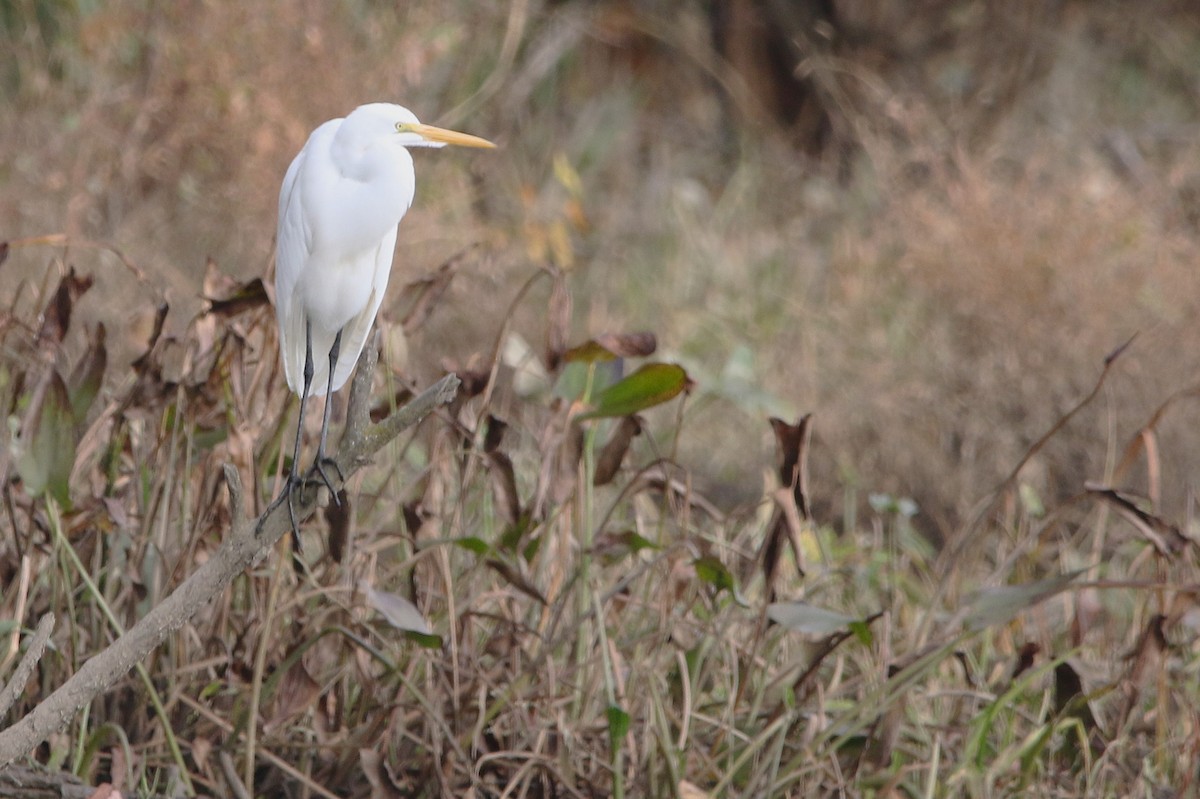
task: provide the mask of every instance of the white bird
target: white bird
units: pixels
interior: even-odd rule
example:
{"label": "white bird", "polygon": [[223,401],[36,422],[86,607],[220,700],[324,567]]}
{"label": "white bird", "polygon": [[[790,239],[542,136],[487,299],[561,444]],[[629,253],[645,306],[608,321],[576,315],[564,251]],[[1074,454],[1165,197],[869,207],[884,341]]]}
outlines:
{"label": "white bird", "polygon": [[[298,473],[305,406],[310,395],[331,395],[346,382],[362,349],[383,298],[391,270],[398,225],[414,200],[415,180],[410,147],[441,147],[447,144],[490,148],[496,145],[481,138],[420,123],[412,111],[395,104],[375,103],[359,106],[345,118],[327,121],[315,130],[288,169],[280,190],[275,281],[275,296],[281,353],[288,385],[301,399],[293,462],[286,487],[271,507],[286,499],[295,537],[298,532],[290,494],[302,481]],[[336,493],[324,467],[337,464],[325,455],[331,397],[326,396],[320,439],[313,467],[336,499]],[[314,361],[313,352],[326,357]]]}

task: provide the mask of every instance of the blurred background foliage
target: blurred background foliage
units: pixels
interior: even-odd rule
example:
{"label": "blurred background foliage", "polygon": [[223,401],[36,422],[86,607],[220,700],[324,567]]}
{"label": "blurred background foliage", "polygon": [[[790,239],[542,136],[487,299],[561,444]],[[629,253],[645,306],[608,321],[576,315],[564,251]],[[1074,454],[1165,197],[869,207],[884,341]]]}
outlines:
{"label": "blurred background foliage", "polygon": [[[74,247],[65,260],[97,279],[78,314],[110,326],[113,374],[138,353],[163,295],[173,303],[167,329],[183,327],[199,307],[206,260],[239,279],[268,274],[280,175],[313,126],[369,100],[399,101],[427,120],[487,136],[503,145],[494,158],[418,157],[418,201],[401,231],[397,282],[425,274],[467,245],[479,244],[412,351],[406,371],[420,380],[486,352],[516,290],[537,268],[567,269],[575,295],[574,335],[649,329],[698,382],[680,453],[710,494],[729,506],[759,498],[773,443],[762,417],[814,412],[813,486],[818,519],[850,523],[870,492],[915,498],[919,528],[939,539],[1095,381],[1106,355],[1136,332],[1137,340],[1096,402],[1043,450],[1026,474],[1028,496],[1064,498],[1111,469],[1114,449],[1133,436],[1165,398],[1195,381],[1200,351],[1196,268],[1200,217],[1200,12],[1189,2],[901,0],[640,0],[395,3],[354,0],[307,2],[0,0],[0,218],[5,239],[56,233],[116,247],[145,274],[140,278],[104,251]],[[1200,450],[1194,407],[1183,404],[1160,423],[1162,472],[1153,488],[1165,511],[1188,513]],[[3,300],[44,276],[48,253],[25,248],[3,265]],[[543,328],[536,301],[517,308],[516,329],[536,343]]]}

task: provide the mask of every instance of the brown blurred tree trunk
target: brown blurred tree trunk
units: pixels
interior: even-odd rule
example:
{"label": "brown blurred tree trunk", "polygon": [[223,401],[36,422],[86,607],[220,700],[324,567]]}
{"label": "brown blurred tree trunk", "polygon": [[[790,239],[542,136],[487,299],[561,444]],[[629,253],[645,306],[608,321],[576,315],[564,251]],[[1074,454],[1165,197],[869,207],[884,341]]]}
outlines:
{"label": "brown blurred tree trunk", "polygon": [[833,0],[727,0],[713,4],[711,14],[714,47],[738,74],[756,100],[760,118],[752,121],[774,123],[788,131],[800,148],[811,155],[821,155],[831,143],[834,124],[820,88],[810,72],[802,71],[804,60],[829,54],[834,46],[837,21]]}

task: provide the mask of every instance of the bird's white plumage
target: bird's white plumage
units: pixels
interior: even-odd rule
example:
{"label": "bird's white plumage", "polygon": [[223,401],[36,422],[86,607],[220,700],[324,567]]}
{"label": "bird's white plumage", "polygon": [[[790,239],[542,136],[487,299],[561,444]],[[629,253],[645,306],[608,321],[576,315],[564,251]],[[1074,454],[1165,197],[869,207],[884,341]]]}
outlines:
{"label": "bird's white plumage", "polygon": [[[280,191],[275,282],[280,345],[288,386],[302,397],[290,473],[284,488],[271,507],[287,501],[295,546],[299,549],[299,528],[292,501],[294,490],[307,482],[299,471],[305,406],[309,395],[324,395],[341,387],[352,372],[383,299],[391,269],[398,225],[412,203],[415,185],[412,159],[406,147],[441,147],[449,143],[472,147],[495,147],[492,143],[474,136],[421,124],[409,110],[397,105],[376,103],[358,107],[344,119],[330,120],[316,129],[288,168]],[[310,474],[315,472],[336,500],[338,491],[329,474],[341,470],[325,453],[331,406],[327,397],[317,453]],[[340,353],[333,350],[340,335]]]}
{"label": "bird's white plumage", "polygon": [[405,147],[422,144],[397,131],[397,123],[418,124],[415,116],[398,105],[376,104],[360,107],[345,119],[331,120],[315,130],[288,169],[280,192],[276,271],[276,298],[281,348],[288,384],[297,394],[301,391],[305,358],[305,325],[311,324],[314,373],[310,393],[323,396],[329,386],[327,356],[339,329],[342,333],[341,351],[331,387],[336,390],[346,382],[360,353],[383,298],[391,268],[398,224],[411,204],[415,186],[412,160]]}

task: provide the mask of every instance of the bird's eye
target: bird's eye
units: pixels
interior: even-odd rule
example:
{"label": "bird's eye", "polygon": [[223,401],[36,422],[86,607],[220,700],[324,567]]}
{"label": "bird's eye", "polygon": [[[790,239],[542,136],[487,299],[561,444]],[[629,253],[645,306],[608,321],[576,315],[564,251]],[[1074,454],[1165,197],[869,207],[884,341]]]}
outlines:
{"label": "bird's eye", "polygon": [[411,132],[412,128],[411,123],[403,122],[396,122],[395,125],[395,129],[397,133]]}

